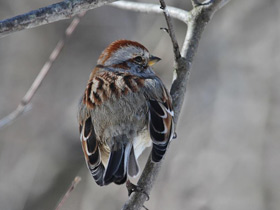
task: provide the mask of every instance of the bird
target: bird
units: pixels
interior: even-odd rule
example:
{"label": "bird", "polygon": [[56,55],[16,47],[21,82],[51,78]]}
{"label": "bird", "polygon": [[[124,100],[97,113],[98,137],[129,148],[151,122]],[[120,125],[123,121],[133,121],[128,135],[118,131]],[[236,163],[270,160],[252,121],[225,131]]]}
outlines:
{"label": "bird", "polygon": [[137,177],[141,171],[137,160],[143,151],[148,147],[152,146],[152,161],[157,162],[161,161],[174,134],[174,114],[171,97],[166,87],[151,67],[161,59],[150,54],[146,47],[136,41],[124,40],[118,40],[111,43],[101,54],[97,61],[97,64],[91,73],[83,95],[79,103],[78,115],[80,139],[86,163],[91,174],[95,181],[100,186],[104,186],[112,183],[119,184],[130,183],[129,177]]}

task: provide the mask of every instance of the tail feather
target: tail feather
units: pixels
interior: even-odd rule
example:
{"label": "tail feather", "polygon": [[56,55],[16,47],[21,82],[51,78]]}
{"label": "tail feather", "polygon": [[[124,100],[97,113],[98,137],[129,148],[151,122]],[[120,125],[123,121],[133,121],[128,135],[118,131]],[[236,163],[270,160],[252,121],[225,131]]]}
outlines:
{"label": "tail feather", "polygon": [[125,172],[125,175],[119,179],[115,179],[114,183],[120,185],[125,183],[127,179],[127,175]]}
{"label": "tail feather", "polygon": [[139,171],[139,166],[135,156],[134,149],[133,145],[132,147],[129,155],[128,162],[128,172],[129,176],[134,177],[138,175]]}
{"label": "tail feather", "polygon": [[124,149],[124,145],[116,143],[115,143],[112,148],[111,151],[107,167],[105,172],[104,179],[105,184],[109,184],[110,183],[121,179],[124,175]]}
{"label": "tail feather", "polygon": [[139,167],[135,156],[133,144],[129,142],[125,144],[121,143],[115,143],[112,147],[107,167],[104,176],[104,184],[106,185],[112,182],[116,183],[117,184],[123,184],[127,179],[127,175],[134,177],[138,175],[139,171]]}
{"label": "tail feather", "polygon": [[122,157],[121,162],[116,172],[113,176],[114,176],[114,182],[117,184],[123,184],[126,180],[127,177],[126,176],[125,160],[125,156],[123,153]]}
{"label": "tail feather", "polygon": [[93,169],[89,167],[91,173],[93,177],[98,185],[103,186],[104,184],[103,176],[104,174],[105,169],[102,163],[101,164],[94,168]]}

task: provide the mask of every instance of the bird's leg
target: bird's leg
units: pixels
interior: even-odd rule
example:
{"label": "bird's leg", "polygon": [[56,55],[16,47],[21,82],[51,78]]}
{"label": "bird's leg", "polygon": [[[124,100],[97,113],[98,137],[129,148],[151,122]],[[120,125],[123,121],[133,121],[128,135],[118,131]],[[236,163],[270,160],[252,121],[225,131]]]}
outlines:
{"label": "bird's leg", "polygon": [[130,196],[132,192],[139,192],[145,194],[147,198],[148,201],[149,199],[149,195],[140,187],[130,182],[129,178],[126,182],[126,186],[128,191],[128,196]]}

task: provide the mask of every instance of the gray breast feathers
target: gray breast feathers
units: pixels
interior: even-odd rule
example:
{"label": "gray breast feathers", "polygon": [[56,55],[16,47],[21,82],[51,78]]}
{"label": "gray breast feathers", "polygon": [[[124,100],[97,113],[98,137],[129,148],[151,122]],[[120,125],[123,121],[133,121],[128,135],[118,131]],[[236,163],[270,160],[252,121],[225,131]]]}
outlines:
{"label": "gray breast feathers", "polygon": [[122,95],[119,99],[115,95],[101,105],[97,106],[91,111],[91,115],[96,135],[99,139],[104,141],[109,138],[120,135],[126,135],[130,139],[137,135],[137,133],[141,131],[147,123],[148,117],[147,113],[148,109],[145,97],[142,91],[140,91],[135,93],[131,92],[126,95]]}

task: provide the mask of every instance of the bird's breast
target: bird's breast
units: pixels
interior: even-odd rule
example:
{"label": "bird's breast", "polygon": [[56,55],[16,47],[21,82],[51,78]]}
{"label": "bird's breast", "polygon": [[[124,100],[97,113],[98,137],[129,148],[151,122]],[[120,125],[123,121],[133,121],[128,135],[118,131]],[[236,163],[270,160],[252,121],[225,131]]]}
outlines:
{"label": "bird's breast", "polygon": [[115,136],[126,135],[129,140],[132,140],[139,132],[143,130],[146,125],[147,128],[148,119],[148,115],[147,113],[148,109],[147,105],[146,100],[143,93],[139,92],[135,93],[131,92],[126,95],[122,95],[121,97],[112,96],[109,100],[100,105],[95,107],[91,112],[94,127],[96,135],[102,140],[105,141]]}

